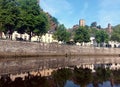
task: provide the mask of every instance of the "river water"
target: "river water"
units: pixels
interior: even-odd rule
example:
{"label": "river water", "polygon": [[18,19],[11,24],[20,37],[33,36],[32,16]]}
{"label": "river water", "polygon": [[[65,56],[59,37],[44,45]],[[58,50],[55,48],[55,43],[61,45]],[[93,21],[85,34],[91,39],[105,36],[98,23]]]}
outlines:
{"label": "river water", "polygon": [[[73,83],[75,82],[73,82],[69,80],[68,80],[64,87],[82,87]],[[110,81],[107,81],[103,82],[104,83],[97,85],[100,87],[111,87]],[[87,87],[94,87],[92,83],[91,83],[86,86]],[[112,86],[114,87],[120,87],[120,84],[116,85]]]}

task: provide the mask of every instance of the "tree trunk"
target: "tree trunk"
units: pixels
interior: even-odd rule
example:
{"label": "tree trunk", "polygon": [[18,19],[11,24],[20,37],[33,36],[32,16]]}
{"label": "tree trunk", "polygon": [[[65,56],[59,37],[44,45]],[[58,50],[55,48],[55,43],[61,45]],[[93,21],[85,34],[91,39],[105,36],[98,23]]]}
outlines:
{"label": "tree trunk", "polygon": [[30,32],[29,36],[29,40],[31,43],[31,38],[32,36]]}
{"label": "tree trunk", "polygon": [[38,36],[38,42],[40,42],[40,36]]}
{"label": "tree trunk", "polygon": [[12,40],[12,34],[9,34],[9,39]]}
{"label": "tree trunk", "polygon": [[0,32],[0,37],[2,40],[2,32]]}
{"label": "tree trunk", "polygon": [[11,35],[11,41],[12,39],[12,33]]}

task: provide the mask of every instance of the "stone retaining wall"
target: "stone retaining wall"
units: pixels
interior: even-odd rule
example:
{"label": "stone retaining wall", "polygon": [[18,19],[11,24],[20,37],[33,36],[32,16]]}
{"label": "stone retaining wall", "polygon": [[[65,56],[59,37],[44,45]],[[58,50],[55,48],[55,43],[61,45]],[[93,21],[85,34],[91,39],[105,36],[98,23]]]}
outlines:
{"label": "stone retaining wall", "polygon": [[24,54],[30,53],[34,53],[32,54],[39,53],[37,54],[42,53],[62,53],[66,54],[64,53],[71,54],[69,53],[74,54],[74,53],[77,54],[84,54],[82,53],[88,54],[92,54],[90,53],[95,54],[119,54],[120,52],[120,48],[106,48],[90,47],[85,47],[73,45],[61,45],[53,43],[53,44],[40,43],[32,42],[24,42],[16,41],[4,40],[0,40],[0,52],[3,53],[1,52],[8,53],[26,53]]}
{"label": "stone retaining wall", "polygon": [[48,53],[54,53],[59,54],[59,53],[63,54],[61,53],[66,54],[66,53],[69,54],[85,54],[83,53],[88,54],[120,54],[120,48],[106,48],[90,47],[84,47],[73,45],[67,45],[51,44],[42,43],[30,42],[25,42],[15,41],[5,40],[1,40],[0,43],[0,52],[3,54],[7,54],[11,53],[18,54],[33,54]]}

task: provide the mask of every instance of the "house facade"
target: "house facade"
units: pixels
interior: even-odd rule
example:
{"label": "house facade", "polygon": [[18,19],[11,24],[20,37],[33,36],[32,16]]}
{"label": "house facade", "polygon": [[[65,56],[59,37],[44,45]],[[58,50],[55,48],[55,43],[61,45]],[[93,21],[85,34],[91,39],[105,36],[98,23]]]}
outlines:
{"label": "house facade", "polygon": [[[20,34],[16,31],[14,31],[12,35],[12,40],[19,40],[23,41],[21,40],[28,41],[29,39],[29,35],[27,33],[21,34]],[[53,34],[51,33],[46,33],[44,36],[43,34],[41,38],[40,38],[40,42],[51,43],[55,41],[53,38]],[[39,40],[38,36],[34,35],[33,35],[31,39],[32,42],[36,42],[39,41]],[[3,39],[7,39],[7,35],[5,35],[2,31],[2,37]]]}

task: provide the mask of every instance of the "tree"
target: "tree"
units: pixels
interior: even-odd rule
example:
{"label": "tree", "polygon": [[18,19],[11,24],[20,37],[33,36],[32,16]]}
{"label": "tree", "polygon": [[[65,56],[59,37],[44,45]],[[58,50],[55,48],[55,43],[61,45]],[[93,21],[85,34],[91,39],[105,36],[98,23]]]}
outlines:
{"label": "tree", "polygon": [[90,41],[90,33],[87,31],[89,30],[84,27],[79,27],[75,32],[74,40],[75,42],[79,42],[80,43],[85,42],[85,43]]}
{"label": "tree", "polygon": [[89,30],[91,35],[94,36],[95,36],[98,30],[95,28],[90,28],[90,30]]}
{"label": "tree", "polygon": [[109,39],[109,35],[103,30],[99,30],[99,32],[98,30],[95,36],[96,42],[100,44],[108,43]]}
{"label": "tree", "polygon": [[35,24],[35,16],[39,15],[40,9],[39,11],[39,7],[37,3],[37,0],[19,0],[19,4],[21,11],[21,17],[19,21],[17,21],[21,23],[19,23],[18,32],[22,34],[23,33],[26,31],[29,35],[29,41],[31,41],[32,34],[34,30]]}
{"label": "tree", "polygon": [[57,30],[54,34],[54,38],[58,40],[59,41],[61,41],[66,42],[70,40],[70,33],[68,32],[67,31],[64,25],[62,24],[58,26]]}
{"label": "tree", "polygon": [[112,41],[115,41],[120,42],[120,34],[118,33],[114,33],[116,32],[112,33],[111,38]]}
{"label": "tree", "polygon": [[101,29],[101,25],[98,25],[97,28],[100,29]]}
{"label": "tree", "polygon": [[6,33],[9,34],[9,38],[13,39],[12,38],[12,34],[15,29],[16,23],[17,23],[17,19],[19,14],[19,12],[16,0],[0,0],[0,11],[1,9],[0,14],[0,21],[2,28],[5,28],[3,29],[6,35]]}
{"label": "tree", "polygon": [[91,25],[91,27],[97,27],[97,22],[92,22]]}
{"label": "tree", "polygon": [[111,40],[114,41],[120,42],[120,25],[116,25],[118,26],[113,27],[113,32],[111,36]]}
{"label": "tree", "polygon": [[40,41],[42,34],[43,36],[46,32],[47,33],[49,26],[49,24],[47,16],[46,17],[45,13],[41,12],[41,14],[40,15],[36,17],[36,24],[35,28],[33,32],[34,32],[34,34],[38,36],[38,40]]}
{"label": "tree", "polygon": [[15,30],[19,33],[22,34],[26,33],[25,32],[29,34],[29,40],[31,41],[32,34],[34,33],[39,36],[44,34],[48,31],[47,30],[49,27],[48,19],[46,15],[41,9],[38,3],[38,0],[0,0],[0,32],[4,31],[6,33],[4,34],[9,34],[9,36],[12,40],[12,34]]}
{"label": "tree", "polygon": [[33,34],[34,33],[39,36],[40,36],[48,31],[46,30],[48,27],[48,20],[47,16],[43,12],[40,7],[37,0],[18,0],[19,2],[19,4],[21,12],[20,18],[18,22],[19,23],[17,27],[17,31],[22,34],[23,33],[25,32],[29,34],[29,41],[31,41],[31,38]]}

